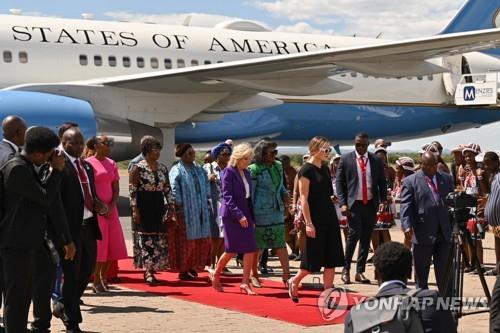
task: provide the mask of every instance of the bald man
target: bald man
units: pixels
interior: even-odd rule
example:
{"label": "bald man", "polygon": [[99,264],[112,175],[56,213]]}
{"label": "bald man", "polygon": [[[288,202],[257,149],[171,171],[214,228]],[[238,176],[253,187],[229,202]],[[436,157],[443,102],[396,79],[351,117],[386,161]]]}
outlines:
{"label": "bald man", "polygon": [[25,121],[21,118],[13,115],[9,115],[3,119],[2,124],[3,135],[3,139],[0,143],[0,167],[16,153],[20,151],[20,147],[24,146],[24,140],[25,134],[27,127]]}
{"label": "bald man", "polygon": [[412,240],[417,287],[428,290],[428,279],[431,262],[433,260],[436,279],[442,295],[448,295],[450,288],[450,283],[446,290],[442,290],[445,274],[446,265],[451,246],[451,228],[448,210],[444,200],[449,193],[454,191],[454,184],[450,174],[437,171],[438,159],[434,153],[427,151],[422,156],[421,170],[405,178],[403,182],[401,194],[401,222],[406,238]]}

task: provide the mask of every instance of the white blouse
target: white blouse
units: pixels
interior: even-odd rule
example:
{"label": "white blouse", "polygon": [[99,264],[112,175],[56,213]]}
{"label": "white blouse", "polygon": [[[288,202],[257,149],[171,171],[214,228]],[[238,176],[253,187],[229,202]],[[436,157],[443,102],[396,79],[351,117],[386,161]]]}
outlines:
{"label": "white blouse", "polygon": [[241,172],[240,175],[241,176],[242,176],[243,184],[244,182],[244,185],[246,193],[246,197],[247,199],[250,198],[250,189],[249,184],[244,173],[243,174],[243,175],[241,175]]}

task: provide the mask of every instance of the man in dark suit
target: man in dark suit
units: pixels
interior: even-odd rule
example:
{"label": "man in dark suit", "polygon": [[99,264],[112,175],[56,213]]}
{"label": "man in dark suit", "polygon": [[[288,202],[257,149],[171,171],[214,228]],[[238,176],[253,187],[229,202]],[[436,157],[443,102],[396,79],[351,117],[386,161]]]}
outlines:
{"label": "man in dark suit", "polygon": [[[407,239],[412,238],[416,281],[419,288],[427,289],[429,272],[432,258],[437,282],[440,289],[443,284],[443,280],[447,261],[451,247],[451,228],[448,210],[444,202],[445,197],[454,190],[453,182],[450,175],[437,171],[438,160],[436,155],[431,152],[427,152],[422,155],[421,170],[403,180],[401,195],[401,221],[403,230]],[[441,294],[448,295],[449,287],[447,291],[440,290]]]}
{"label": "man in dark suit", "polygon": [[[412,252],[402,244],[395,242],[387,242],[377,248],[373,260],[375,268],[379,278],[380,286],[376,298],[388,297],[396,295],[406,295],[410,290],[407,286],[407,280],[411,278],[412,268]],[[457,332],[457,323],[449,310],[438,306],[438,301],[439,295],[435,290],[419,290],[414,296],[419,299],[419,304],[421,304],[420,315],[425,332],[446,332],[453,333]],[[345,325],[344,333],[349,333],[353,332],[353,322],[350,313],[344,321]],[[374,309],[374,311],[380,311],[383,309]]]}
{"label": "man in dark suit", "polygon": [[[3,139],[0,143],[0,167],[2,166],[11,158],[18,152],[20,151],[20,147],[24,145],[25,134],[27,127],[25,121],[21,118],[13,115],[9,115],[3,119],[2,124],[3,135]],[[2,304],[3,285],[2,280],[1,267],[0,270],[0,308]],[[0,326],[0,333],[6,332],[3,326]]]}
{"label": "man in dark suit", "polygon": [[[30,333],[46,333],[50,332],[50,323],[52,318],[51,307],[51,298],[56,276],[56,267],[60,259],[58,256],[47,251],[37,251],[35,255],[35,268],[33,278],[33,294],[32,298],[33,304],[33,319],[31,326]],[[61,198],[60,191],[50,205],[47,216],[48,221],[45,239],[46,245],[53,244],[55,248],[63,248],[66,259],[71,260],[74,258],[76,249],[72,240]],[[52,172],[50,166],[47,162],[40,169],[38,173],[42,183],[45,187]]]}
{"label": "man in dark suit", "polygon": [[79,301],[85,290],[95,266],[97,251],[97,245],[96,240],[101,238],[96,216],[97,213],[105,213],[103,205],[99,203],[95,195],[94,176],[92,167],[80,157],[84,148],[84,138],[79,128],[69,128],[62,135],[62,145],[66,158],[61,185],[61,196],[72,239],[76,247],[76,255],[74,260],[62,260],[61,264],[64,274],[64,282],[62,292],[62,305],[56,306],[54,315],[63,319],[67,333],[81,332],[79,325],[82,321]]}
{"label": "man in dark suit", "polygon": [[[0,265],[3,271],[4,284],[4,323],[8,333],[25,333],[27,329],[27,320],[31,297],[31,288],[32,278],[35,266],[35,255],[37,251],[44,251],[44,238],[46,231],[47,212],[51,204],[56,198],[62,177],[62,170],[64,166],[64,158],[61,153],[54,153],[54,149],[59,143],[59,139],[50,129],[42,127],[32,127],[26,133],[25,146],[22,152],[16,155],[5,164],[2,170],[3,181],[2,196],[2,218],[0,222]],[[35,169],[48,161],[50,157],[53,170],[44,188]]]}
{"label": "man in dark suit", "polygon": [[350,270],[351,262],[357,242],[359,241],[358,258],[357,257],[355,282],[370,283],[369,279],[364,275],[371,237],[376,220],[376,215],[381,202],[386,203],[387,195],[387,187],[382,160],[367,151],[369,143],[367,134],[361,133],[355,136],[355,151],[342,155],[336,175],[336,188],[343,215],[349,217],[349,231],[345,254],[345,264],[341,277],[344,283],[350,283]]}

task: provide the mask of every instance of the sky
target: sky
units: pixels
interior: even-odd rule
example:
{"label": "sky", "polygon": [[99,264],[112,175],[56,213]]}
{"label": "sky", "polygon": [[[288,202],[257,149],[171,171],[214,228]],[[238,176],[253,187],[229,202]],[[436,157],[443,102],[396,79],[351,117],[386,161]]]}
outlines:
{"label": "sky", "polygon": [[[46,1],[34,0],[1,0],[0,5],[0,13],[9,13],[10,9],[20,9],[24,15],[54,16],[69,18],[80,18],[82,13],[91,13],[96,20],[119,20],[173,24],[181,24],[188,16],[191,25],[202,26],[214,26],[220,22],[237,18],[252,20],[262,24],[272,30],[288,32],[313,33],[367,37],[377,37],[380,33],[383,39],[399,39],[433,35],[439,33],[453,17],[462,4],[463,0],[284,0],[223,0],[201,1],[185,0],[181,1],[153,0],[141,1],[119,0],[87,0],[83,1],[51,0]],[[465,141],[475,141],[488,149],[499,148],[491,139],[500,131],[500,124],[437,137],[445,147],[451,148]],[[429,140],[421,139],[393,144],[393,149],[417,149]]]}

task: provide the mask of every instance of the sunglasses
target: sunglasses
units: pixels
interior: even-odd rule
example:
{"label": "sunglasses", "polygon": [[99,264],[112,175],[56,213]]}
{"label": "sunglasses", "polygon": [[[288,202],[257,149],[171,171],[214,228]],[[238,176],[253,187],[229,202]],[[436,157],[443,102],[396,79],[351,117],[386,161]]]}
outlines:
{"label": "sunglasses", "polygon": [[328,154],[332,152],[332,149],[330,148],[320,148],[319,151],[323,153]]}
{"label": "sunglasses", "polygon": [[269,155],[275,155],[275,157],[278,153],[278,150],[274,149],[276,150],[273,150],[266,153]]}
{"label": "sunglasses", "polygon": [[99,142],[100,144],[110,147],[114,146],[114,141],[110,140],[105,140],[107,141],[103,141]]}

